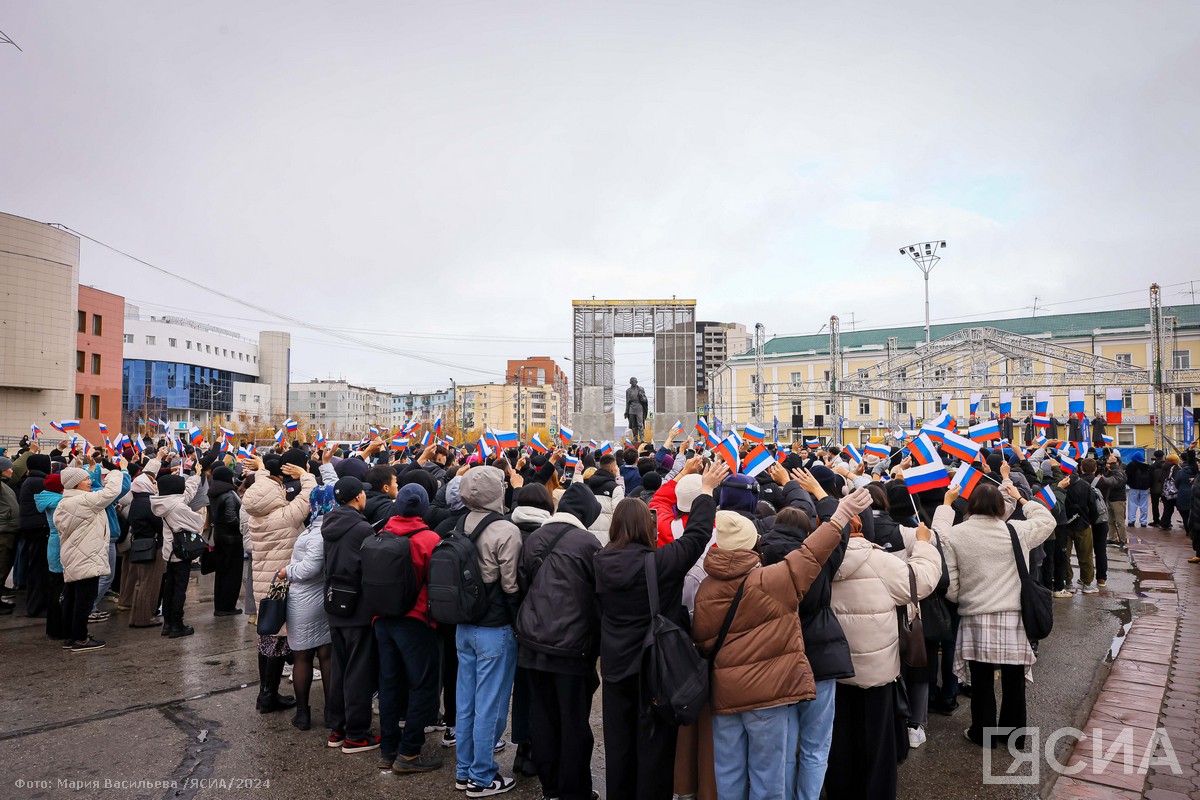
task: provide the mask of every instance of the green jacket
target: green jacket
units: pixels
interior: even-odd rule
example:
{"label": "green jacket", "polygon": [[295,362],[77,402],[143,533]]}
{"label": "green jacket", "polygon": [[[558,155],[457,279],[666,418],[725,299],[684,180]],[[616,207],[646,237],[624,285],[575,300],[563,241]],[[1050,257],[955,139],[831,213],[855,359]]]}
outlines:
{"label": "green jacket", "polygon": [[19,507],[17,495],[7,480],[0,478],[0,534],[11,533],[17,533],[19,526]]}

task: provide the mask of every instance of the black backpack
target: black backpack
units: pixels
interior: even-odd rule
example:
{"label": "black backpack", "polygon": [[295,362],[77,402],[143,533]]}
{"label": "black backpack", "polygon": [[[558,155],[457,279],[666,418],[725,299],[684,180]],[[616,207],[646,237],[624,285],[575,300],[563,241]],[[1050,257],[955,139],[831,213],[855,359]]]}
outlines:
{"label": "black backpack", "polygon": [[482,577],[476,543],[486,528],[493,523],[504,519],[502,514],[491,512],[478,524],[469,536],[465,534],[466,514],[461,518],[452,533],[434,548],[428,564],[428,600],[430,613],[434,620],[443,624],[470,624],[482,618],[488,610],[490,598]]}
{"label": "black backpack", "polygon": [[410,534],[398,535],[388,532],[380,532],[366,539],[361,546],[362,590],[361,600],[367,613],[373,616],[388,618],[403,618],[413,609],[419,597],[421,586],[417,578],[412,556]]}
{"label": "black backpack", "polygon": [[199,557],[209,548],[199,533],[192,531],[176,531],[173,535],[172,555],[180,561],[191,561]]}

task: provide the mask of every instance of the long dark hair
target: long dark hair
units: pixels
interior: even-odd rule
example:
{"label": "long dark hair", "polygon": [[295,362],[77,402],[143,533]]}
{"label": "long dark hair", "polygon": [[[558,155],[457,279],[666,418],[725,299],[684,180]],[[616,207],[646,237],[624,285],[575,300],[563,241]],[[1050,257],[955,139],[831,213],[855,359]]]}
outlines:
{"label": "long dark hair", "polygon": [[1005,515],[1005,502],[1003,496],[998,488],[989,483],[980,482],[972,492],[966,507],[966,515],[971,517],[978,516],[985,516],[1003,520]]}
{"label": "long dark hair", "polygon": [[614,510],[609,530],[609,548],[618,549],[634,543],[654,548],[656,539],[654,521],[646,504],[639,499],[625,498],[619,502]]}

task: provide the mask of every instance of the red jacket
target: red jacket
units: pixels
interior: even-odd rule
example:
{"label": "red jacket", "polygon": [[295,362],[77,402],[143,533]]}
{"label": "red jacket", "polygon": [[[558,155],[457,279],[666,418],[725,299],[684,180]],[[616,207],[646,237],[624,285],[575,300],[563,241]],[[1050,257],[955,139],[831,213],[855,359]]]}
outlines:
{"label": "red jacket", "polygon": [[[656,511],[657,527],[657,546],[662,547],[674,541],[675,537],[672,524],[677,517],[677,499],[676,490],[677,484],[675,480],[671,480],[664,483],[651,499],[649,505],[650,509]],[[679,511],[678,516],[681,522],[682,528],[686,528],[689,514]]]}
{"label": "red jacket", "polygon": [[429,617],[427,588],[428,584],[428,563],[433,549],[442,540],[418,517],[405,517],[393,516],[388,521],[382,531],[401,536],[409,536],[411,554],[416,578],[421,587],[419,595],[413,608],[406,616],[423,622],[434,628],[437,624]]}

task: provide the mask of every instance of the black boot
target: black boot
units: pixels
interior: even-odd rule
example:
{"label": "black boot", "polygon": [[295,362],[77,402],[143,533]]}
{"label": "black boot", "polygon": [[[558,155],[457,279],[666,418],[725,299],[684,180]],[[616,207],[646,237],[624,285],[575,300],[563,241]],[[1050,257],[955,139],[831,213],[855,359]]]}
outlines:
{"label": "black boot", "polygon": [[296,705],[295,714],[291,724],[300,730],[306,731],[310,729],[311,723],[310,707],[306,706]]}
{"label": "black boot", "polygon": [[190,626],[184,626],[181,622],[174,625],[168,634],[169,638],[173,639],[193,635],[194,633],[194,628]]}
{"label": "black boot", "polygon": [[265,675],[265,682],[260,683],[260,692],[257,704],[258,711],[263,714],[294,707],[296,703],[294,697],[279,695],[278,690],[285,661],[284,657],[266,657],[260,656],[260,675]]}

